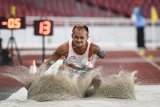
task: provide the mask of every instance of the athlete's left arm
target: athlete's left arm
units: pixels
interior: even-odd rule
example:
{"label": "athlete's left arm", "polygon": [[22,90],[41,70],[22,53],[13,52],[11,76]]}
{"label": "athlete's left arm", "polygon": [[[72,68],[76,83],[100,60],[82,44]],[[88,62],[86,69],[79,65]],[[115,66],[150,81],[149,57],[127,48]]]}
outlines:
{"label": "athlete's left arm", "polygon": [[96,54],[98,57],[103,58],[105,57],[105,51],[104,51],[97,45],[92,43],[91,48],[92,54]]}

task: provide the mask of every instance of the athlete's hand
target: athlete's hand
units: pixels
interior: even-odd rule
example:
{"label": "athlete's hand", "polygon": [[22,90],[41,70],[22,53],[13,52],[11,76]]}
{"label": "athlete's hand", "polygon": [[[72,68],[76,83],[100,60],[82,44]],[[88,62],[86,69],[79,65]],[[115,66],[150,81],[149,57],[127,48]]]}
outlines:
{"label": "athlete's hand", "polygon": [[97,56],[101,57],[99,58],[104,58],[105,56],[105,52],[101,50],[97,52]]}

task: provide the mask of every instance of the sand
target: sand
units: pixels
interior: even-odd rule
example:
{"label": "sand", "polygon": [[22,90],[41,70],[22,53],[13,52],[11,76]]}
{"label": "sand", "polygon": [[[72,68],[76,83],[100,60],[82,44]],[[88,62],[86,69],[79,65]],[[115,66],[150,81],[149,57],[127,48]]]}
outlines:
{"label": "sand", "polygon": [[[103,95],[97,96],[97,95],[86,98],[78,98],[78,97],[73,99],[57,100],[49,101],[39,102],[32,100],[27,100],[27,91],[24,87],[20,89],[20,90],[13,94],[7,99],[3,101],[0,101],[0,107],[45,107],[43,106],[48,107],[54,106],[57,107],[76,107],[74,106],[83,107],[101,107],[105,106],[118,107],[124,106],[122,107],[159,107],[160,103],[160,85],[134,85],[134,75],[132,75],[132,73],[128,75],[127,73],[122,73],[122,75],[116,75],[104,81],[107,81],[107,84],[101,85],[103,86],[99,88],[103,88],[104,85],[111,86],[112,90],[113,89],[117,86],[116,84],[126,83],[126,81],[132,84],[128,85],[131,86],[135,86],[130,88],[133,89],[134,89],[134,93],[135,99],[129,99],[111,98],[105,98],[105,96],[101,96]],[[26,77],[26,74],[23,73],[24,74],[19,76],[21,77]],[[108,97],[108,94],[105,95]],[[22,69],[19,70],[22,71]],[[113,93],[115,92],[114,90]]]}
{"label": "sand", "polygon": [[26,100],[27,92],[27,91],[24,87],[22,88],[7,99],[3,101],[0,101],[0,106],[3,107],[159,107],[160,103],[160,85],[136,85],[135,87],[135,91],[136,99],[125,99],[107,98],[94,97],[79,99],[66,100],[58,101],[38,102],[31,100]]}

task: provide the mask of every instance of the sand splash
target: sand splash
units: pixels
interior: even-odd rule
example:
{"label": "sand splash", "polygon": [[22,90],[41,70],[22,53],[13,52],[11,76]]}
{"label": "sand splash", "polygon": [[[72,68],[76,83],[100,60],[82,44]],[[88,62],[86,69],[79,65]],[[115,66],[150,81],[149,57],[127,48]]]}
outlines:
{"label": "sand splash", "polygon": [[[107,72],[101,68],[96,68],[85,73],[79,73],[71,72],[71,71],[67,69],[62,71],[56,75],[50,74],[46,75],[42,74],[29,74],[29,70],[25,67],[21,66],[17,66],[15,67],[8,67],[7,69],[8,73],[3,75],[5,75],[11,77],[17,80],[23,84],[28,91],[27,99],[29,99],[37,101],[43,101],[60,100],[73,99],[77,98],[94,97],[118,98],[129,99],[133,99],[135,98],[134,87],[134,76],[136,72],[131,72],[131,73],[124,71],[119,72],[119,74],[115,75],[111,75],[103,76],[104,72]],[[81,72],[85,72],[83,71],[78,71]]]}

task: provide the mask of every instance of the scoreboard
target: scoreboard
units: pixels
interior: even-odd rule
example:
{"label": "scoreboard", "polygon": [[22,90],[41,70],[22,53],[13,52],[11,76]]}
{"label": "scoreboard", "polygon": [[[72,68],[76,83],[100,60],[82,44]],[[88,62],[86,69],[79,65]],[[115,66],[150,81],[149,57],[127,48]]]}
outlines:
{"label": "scoreboard", "polygon": [[[4,17],[0,17],[0,29],[7,29],[11,30],[20,29],[24,29],[26,28],[25,17],[10,17],[8,18]],[[37,35],[45,36],[49,36],[53,35],[53,21],[49,20],[37,20],[33,22],[35,23],[33,25],[34,29],[34,34]]]}
{"label": "scoreboard", "polygon": [[53,34],[53,21],[49,20],[37,20],[39,21],[34,21],[34,34],[37,35],[50,36]]}
{"label": "scoreboard", "polygon": [[8,18],[4,17],[0,17],[0,29],[24,29],[26,27],[25,22],[25,18],[23,17],[12,17]]}

